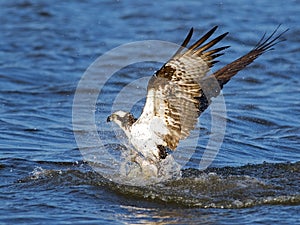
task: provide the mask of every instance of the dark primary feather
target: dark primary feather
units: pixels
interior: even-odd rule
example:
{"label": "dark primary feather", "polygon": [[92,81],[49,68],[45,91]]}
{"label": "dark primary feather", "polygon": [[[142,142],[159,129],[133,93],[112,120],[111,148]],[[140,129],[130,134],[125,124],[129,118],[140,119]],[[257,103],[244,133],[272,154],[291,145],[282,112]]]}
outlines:
{"label": "dark primary feather", "polygon": [[193,33],[193,28],[191,28],[187,36],[184,40],[180,47],[176,52],[171,58],[172,58],[176,55],[180,53],[187,45],[191,38]]}
{"label": "dark primary feather", "polygon": [[[201,83],[202,88],[206,90],[204,96],[203,92],[202,95],[199,99],[201,103],[200,112],[203,112],[207,108],[211,101],[211,98],[218,96],[218,95],[225,84],[235,75],[241,70],[253,62],[254,60],[267,51],[272,50],[273,46],[285,40],[280,40],[284,33],[288,32],[288,29],[280,33],[275,36],[280,26],[280,24],[269,37],[265,38],[265,33],[263,36],[254,48],[249,52],[231,63],[220,69],[208,77],[204,79]],[[216,79],[218,84],[216,86]]]}
{"label": "dark primary feather", "polygon": [[218,27],[219,26],[216,26],[214,27],[204,35],[201,38],[188,48],[188,51],[191,52],[191,51],[196,49],[196,48],[202,44],[215,32]]}
{"label": "dark primary feather", "polygon": [[265,35],[263,37],[258,43],[255,48],[250,51],[250,52],[227,65],[213,74],[211,75],[215,77],[216,77],[219,82],[221,86],[221,87],[229,81],[231,77],[232,77],[238,72],[250,64],[259,56],[269,50],[273,50],[271,48],[278,43],[281,42],[279,39],[282,35],[288,31],[288,29],[277,35],[277,36],[273,37],[277,31],[279,27],[268,37],[269,38],[264,39]]}

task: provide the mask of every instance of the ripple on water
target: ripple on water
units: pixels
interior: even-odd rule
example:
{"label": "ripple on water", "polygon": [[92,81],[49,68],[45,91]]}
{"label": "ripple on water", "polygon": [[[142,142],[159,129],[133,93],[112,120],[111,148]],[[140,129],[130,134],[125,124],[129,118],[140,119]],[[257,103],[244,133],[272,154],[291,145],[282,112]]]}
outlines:
{"label": "ripple on water", "polygon": [[[71,190],[74,185],[86,185],[99,186],[110,189],[126,198],[145,200],[160,203],[165,203],[189,207],[212,208],[242,208],[268,204],[285,205],[294,205],[300,203],[300,183],[299,179],[300,163],[281,163],[275,164],[269,163],[265,163],[257,165],[248,165],[240,167],[210,168],[205,171],[201,171],[194,169],[187,169],[182,172],[182,177],[164,182],[146,186],[125,185],[113,182],[104,178],[99,174],[90,170],[87,164],[80,162],[78,164],[70,163],[55,163],[60,169],[55,170],[46,168],[51,168],[50,162],[46,163],[40,162],[30,174],[18,180],[14,185],[22,185],[22,188],[36,188],[40,189],[41,185],[48,188],[62,186],[69,187]],[[5,161],[0,166],[5,170]]]}

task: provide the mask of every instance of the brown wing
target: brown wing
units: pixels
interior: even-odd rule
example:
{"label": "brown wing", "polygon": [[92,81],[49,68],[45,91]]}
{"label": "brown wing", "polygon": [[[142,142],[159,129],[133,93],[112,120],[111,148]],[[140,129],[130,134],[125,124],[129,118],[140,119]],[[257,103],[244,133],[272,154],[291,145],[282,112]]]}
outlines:
{"label": "brown wing", "polygon": [[[200,102],[200,113],[204,111],[209,105],[212,97],[217,97],[224,85],[235,75],[241,70],[245,68],[247,65],[251,64],[254,60],[267,51],[273,50],[273,46],[285,40],[280,40],[284,33],[288,32],[288,29],[276,35],[277,32],[280,26],[278,26],[270,36],[266,38],[264,34],[260,41],[257,44],[251,51],[231,63],[220,69],[211,75],[207,77],[201,81],[202,92],[199,100]],[[204,95],[203,91],[204,88],[206,90]]]}
{"label": "brown wing", "polygon": [[209,76],[205,76],[209,70],[217,61],[213,60],[224,53],[218,53],[230,46],[226,46],[210,50],[209,49],[225,37],[228,33],[219,36],[206,44],[202,44],[216,31],[217,27],[214,27],[196,42],[187,49],[185,48],[190,40],[193,32],[192,28],[179,49],[173,56],[149,81],[147,99],[143,112],[139,120],[148,119],[149,121],[149,116],[156,116],[162,119],[168,131],[167,133],[163,132],[160,134],[166,143],[167,147],[173,150],[177,147],[179,141],[187,137],[197,122],[197,117],[209,106],[212,97],[216,97],[224,85],[237,73],[255,60],[259,56],[265,52],[272,49],[273,46],[280,42],[280,38],[287,30],[275,36],[279,27],[266,39],[265,34],[258,43],[250,52],[222,68]]}
{"label": "brown wing", "polygon": [[199,114],[200,100],[201,93],[200,80],[206,75],[209,70],[215,63],[214,59],[223,54],[219,52],[230,46],[226,46],[210,50],[209,49],[225,37],[229,33],[225,33],[217,37],[206,44],[202,44],[216,31],[217,27],[214,27],[196,42],[187,49],[185,49],[193,33],[192,28],[181,46],[175,54],[150,80],[148,86],[148,92],[145,106],[139,122],[148,121],[150,116],[155,116],[162,119],[167,130],[163,132],[156,131],[156,135],[161,136],[164,140],[169,148],[173,150],[177,147],[179,140],[186,138],[197,122]]}

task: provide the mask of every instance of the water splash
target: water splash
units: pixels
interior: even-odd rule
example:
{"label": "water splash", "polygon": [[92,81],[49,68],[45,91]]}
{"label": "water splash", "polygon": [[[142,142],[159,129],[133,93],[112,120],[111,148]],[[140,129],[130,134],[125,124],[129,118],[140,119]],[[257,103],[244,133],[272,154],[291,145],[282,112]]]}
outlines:
{"label": "water splash", "polygon": [[47,187],[67,186],[74,187],[74,185],[88,185],[98,187],[104,187],[130,199],[137,199],[159,203],[175,204],[179,206],[203,208],[242,208],[268,204],[285,205],[300,205],[300,183],[299,179],[300,167],[300,162],[296,163],[277,163],[279,164],[267,163],[237,167],[211,168],[204,171],[193,169],[187,169],[182,171],[182,176],[177,178],[141,186],[131,184],[117,183],[105,178],[98,173],[91,170],[87,164],[79,165],[74,164],[71,168],[67,168],[55,170],[48,170],[38,166],[29,174],[31,175],[20,180],[16,183],[22,183],[26,186],[47,185]]}
{"label": "water splash", "polygon": [[133,186],[145,186],[150,184],[164,182],[173,179],[177,179],[181,177],[181,166],[173,159],[172,155],[168,155],[164,160],[162,160],[155,164],[153,164],[146,160],[141,156],[135,156],[135,161],[132,161],[132,154],[128,154],[128,150],[123,153],[124,159],[121,163],[120,174],[120,178],[119,182],[126,184],[129,184]]}

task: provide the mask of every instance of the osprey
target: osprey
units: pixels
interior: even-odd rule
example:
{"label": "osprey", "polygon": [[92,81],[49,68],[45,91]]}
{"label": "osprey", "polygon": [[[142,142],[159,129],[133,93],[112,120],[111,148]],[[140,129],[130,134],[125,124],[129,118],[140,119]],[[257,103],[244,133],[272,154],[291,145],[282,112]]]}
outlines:
{"label": "osprey", "polygon": [[166,64],[151,77],[148,84],[146,101],[141,116],[137,119],[131,113],[122,111],[116,111],[107,118],[107,122],[113,121],[124,131],[129,141],[133,148],[133,161],[139,164],[142,170],[154,169],[154,175],[159,172],[158,164],[166,158],[171,150],[175,150],[180,141],[189,136],[191,130],[193,130],[201,113],[209,106],[212,97],[216,97],[224,85],[237,73],[251,63],[259,56],[272,48],[276,44],[280,42],[279,38],[288,30],[276,35],[279,26],[267,39],[264,35],[254,48],[245,55],[241,57],[210,75],[207,74],[210,68],[216,63],[215,59],[224,54],[223,51],[230,46],[225,46],[212,49],[212,47],[223,39],[229,32],[223,34],[206,43],[218,27],[215,26],[191,46],[186,48],[193,34],[193,29],[192,27],[181,46]]}

